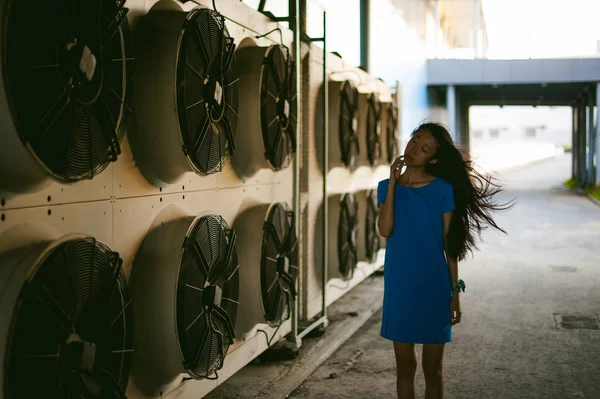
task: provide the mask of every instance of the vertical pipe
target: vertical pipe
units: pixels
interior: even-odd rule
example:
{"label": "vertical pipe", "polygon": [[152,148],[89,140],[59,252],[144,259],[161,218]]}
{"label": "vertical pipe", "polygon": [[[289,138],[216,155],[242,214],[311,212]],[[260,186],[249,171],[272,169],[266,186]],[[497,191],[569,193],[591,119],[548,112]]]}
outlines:
{"label": "vertical pipe", "polygon": [[370,0],[360,0],[360,57],[361,69],[368,72],[370,67],[369,63],[370,55]]}
{"label": "vertical pipe", "polygon": [[[289,0],[289,7],[290,15],[294,9],[293,18],[290,19],[290,24],[293,30],[294,36],[294,57],[296,61],[296,88],[297,92],[296,111],[296,152],[294,166],[294,219],[296,238],[300,237],[300,173],[302,132],[301,127],[302,96],[301,77],[302,62],[301,57],[300,42],[301,35],[300,14],[300,0]],[[296,297],[292,306],[292,311],[291,320],[292,328],[291,339],[298,348],[301,344],[301,340],[297,338],[298,334],[298,321],[299,316],[298,307],[299,307],[298,300]],[[298,262],[299,274],[302,273],[300,262]],[[297,293],[301,292],[296,288]]]}
{"label": "vertical pipe", "polygon": [[328,253],[329,249],[328,240],[328,209],[327,186],[327,177],[329,169],[329,154],[328,109],[328,83],[327,60],[326,17],[327,19],[326,11],[323,11],[323,101],[323,152],[324,167],[323,180],[323,236],[324,240],[323,245],[323,271],[322,275],[323,279],[322,292],[322,308],[325,327],[327,324],[327,314],[326,291],[328,275]]}
{"label": "vertical pipe", "polygon": [[587,130],[588,140],[589,144],[587,154],[587,171],[585,185],[588,186],[593,186],[595,182],[594,163],[595,142],[594,127],[594,116],[593,111],[594,97],[596,89],[596,85],[594,84],[591,89],[588,93],[588,98],[587,109],[588,113],[587,124],[588,129]]}

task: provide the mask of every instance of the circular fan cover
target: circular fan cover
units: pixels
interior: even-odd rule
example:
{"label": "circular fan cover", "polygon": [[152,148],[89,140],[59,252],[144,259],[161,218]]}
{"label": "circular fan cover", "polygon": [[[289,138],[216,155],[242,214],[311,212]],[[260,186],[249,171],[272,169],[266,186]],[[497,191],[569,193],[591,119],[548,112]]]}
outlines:
{"label": "circular fan cover", "polygon": [[379,212],[379,209],[377,205],[377,194],[376,190],[369,190],[367,193],[367,206],[365,232],[365,238],[366,240],[365,245],[367,258],[371,263],[375,261],[380,247],[380,239],[377,228],[377,220]]}
{"label": "circular fan cover", "polygon": [[339,136],[339,141],[343,163],[348,167],[353,167],[355,163],[356,157],[359,153],[359,142],[357,116],[358,91],[354,85],[349,81],[345,81],[342,86],[340,94]]}
{"label": "circular fan cover", "polygon": [[369,96],[368,102],[367,125],[367,151],[368,160],[371,166],[377,166],[379,162],[381,154],[380,143],[381,128],[380,127],[380,104],[375,95],[373,94]]}
{"label": "circular fan cover", "polygon": [[183,26],[177,64],[177,110],[184,151],[195,171],[202,174],[211,174],[222,170],[228,155],[233,155],[235,148],[235,137],[238,119],[238,79],[235,69],[235,45],[226,28],[223,16],[207,8],[198,8],[190,12]]}
{"label": "circular fan cover", "polygon": [[296,150],[296,135],[294,128],[297,119],[296,110],[296,101],[297,97],[295,77],[295,64],[287,48],[278,45],[270,47],[265,57],[262,75],[261,96],[261,128],[266,157],[272,169],[276,171],[286,168],[289,164]]}
{"label": "circular fan cover", "polygon": [[78,238],[66,241],[53,248],[45,257],[32,277],[24,283],[14,315],[9,345],[9,354],[6,360],[6,375],[7,397],[12,399],[31,398],[123,398],[127,385],[133,350],[131,300],[121,268],[122,262],[118,254],[92,238]]}
{"label": "circular fan cover", "polygon": [[239,289],[239,264],[235,247],[236,237],[234,232],[219,215],[209,215],[195,221],[184,242],[177,292],[177,331],[185,368],[193,378],[207,378],[222,368],[226,354],[234,338],[234,325],[237,313]]}
{"label": "circular fan cover", "polygon": [[298,273],[298,253],[293,211],[289,210],[283,203],[277,203],[271,209],[264,224],[261,257],[261,290],[266,319],[270,325],[277,326],[290,317],[291,304],[296,296],[295,284]]}
{"label": "circular fan cover", "polygon": [[92,178],[107,167],[120,153],[120,144],[131,109],[131,89],[133,72],[131,43],[123,0],[33,0],[28,2],[8,0],[7,28],[5,40],[6,52],[2,58],[8,80],[8,94],[19,135],[35,156],[55,178],[66,182]]}
{"label": "circular fan cover", "polygon": [[353,195],[347,192],[341,200],[338,230],[338,252],[339,270],[344,280],[352,279],[357,262],[357,231],[358,223],[357,219],[358,215],[358,206]]}
{"label": "circular fan cover", "polygon": [[392,163],[399,154],[398,145],[397,138],[398,140],[398,110],[395,103],[391,103],[387,110],[386,141],[387,139],[387,154],[388,162]]}

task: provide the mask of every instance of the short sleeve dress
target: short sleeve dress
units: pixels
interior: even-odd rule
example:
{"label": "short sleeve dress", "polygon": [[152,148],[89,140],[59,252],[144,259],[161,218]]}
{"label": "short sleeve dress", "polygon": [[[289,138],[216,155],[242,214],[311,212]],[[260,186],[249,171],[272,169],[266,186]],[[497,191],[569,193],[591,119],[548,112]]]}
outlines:
{"label": "short sleeve dress", "polygon": [[[452,337],[450,306],[452,295],[450,273],[444,250],[443,214],[455,210],[453,190],[452,185],[440,178],[436,178],[431,182],[423,187],[413,188],[396,183],[394,203],[394,228],[387,240],[384,269],[384,292],[381,336],[392,341],[417,344],[437,344],[450,342]],[[378,204],[384,203],[387,195],[389,178],[378,183]]]}

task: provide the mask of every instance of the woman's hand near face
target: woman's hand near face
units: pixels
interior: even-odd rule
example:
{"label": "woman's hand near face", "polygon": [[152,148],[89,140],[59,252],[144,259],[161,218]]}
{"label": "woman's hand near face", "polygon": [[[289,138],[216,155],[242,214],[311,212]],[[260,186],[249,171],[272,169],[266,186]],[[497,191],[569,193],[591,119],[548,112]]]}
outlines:
{"label": "woman's hand near face", "polygon": [[398,180],[401,174],[402,168],[405,165],[404,156],[398,156],[392,163],[390,167],[390,182],[394,182]]}

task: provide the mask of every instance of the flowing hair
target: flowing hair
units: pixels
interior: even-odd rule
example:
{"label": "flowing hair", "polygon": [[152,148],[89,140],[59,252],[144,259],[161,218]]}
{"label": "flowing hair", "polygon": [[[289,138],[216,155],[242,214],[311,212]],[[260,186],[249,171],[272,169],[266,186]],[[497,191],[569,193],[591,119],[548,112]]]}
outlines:
{"label": "flowing hair", "polygon": [[513,201],[502,204],[494,202],[493,196],[502,191],[501,186],[493,182],[494,178],[488,175],[484,175],[476,170],[472,161],[467,153],[458,149],[455,145],[448,130],[443,125],[436,123],[423,123],[413,131],[411,136],[421,129],[429,131],[434,137],[438,143],[438,148],[432,159],[438,162],[426,164],[425,170],[428,174],[438,177],[450,183],[453,188],[455,203],[455,208],[446,240],[446,250],[451,258],[459,260],[465,259],[466,255],[477,249],[476,236],[480,238],[483,230],[490,226],[506,234],[506,231],[499,227],[492,218],[492,212],[510,209],[514,205]]}

